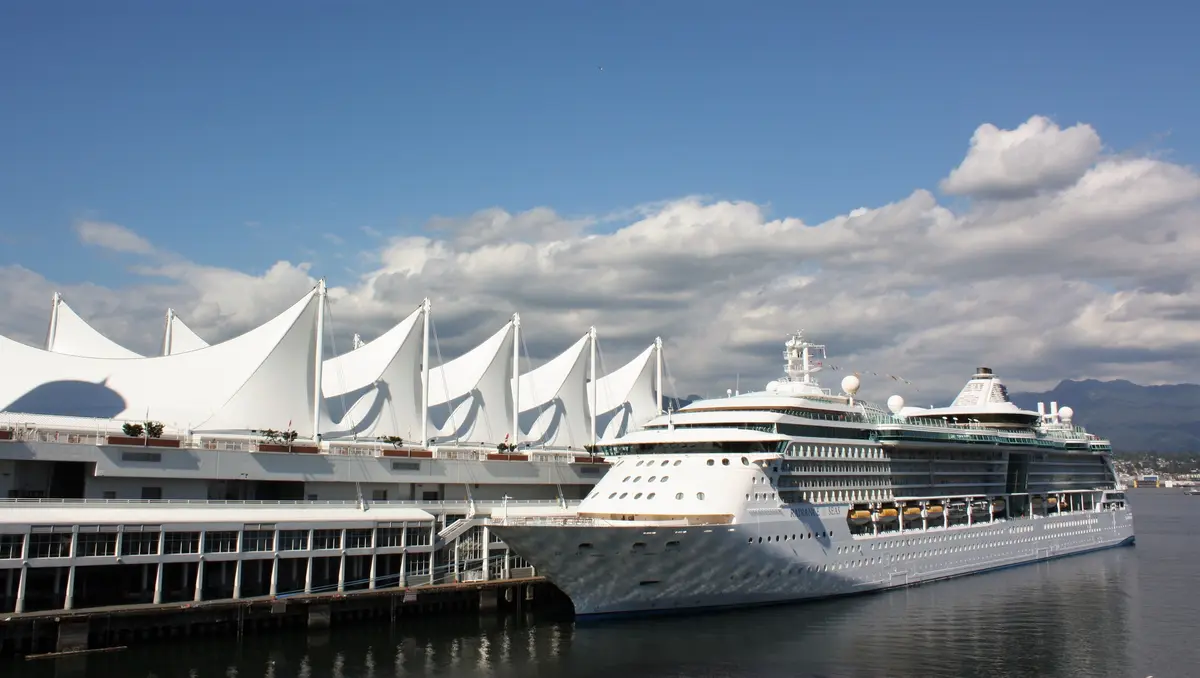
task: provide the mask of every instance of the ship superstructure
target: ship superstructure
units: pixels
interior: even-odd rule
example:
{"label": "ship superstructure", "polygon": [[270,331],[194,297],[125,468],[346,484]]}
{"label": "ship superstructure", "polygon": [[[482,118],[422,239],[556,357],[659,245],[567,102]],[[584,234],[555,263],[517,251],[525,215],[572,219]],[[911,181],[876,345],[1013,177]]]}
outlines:
{"label": "ship superstructure", "polygon": [[856,399],[861,380],[854,374],[842,379],[840,394],[821,387],[816,378],[824,348],[796,333],[785,343],[786,374],[763,391],[701,401],[652,420],[643,430],[599,443],[613,468],[582,502],[575,516],[514,518],[495,521],[493,530],[573,598],[578,614],[587,615],[749,605],[831,596],[907,585],[1133,542],[1132,516],[1110,460],[1110,444],[1074,425],[1071,408],[1039,405],[1037,411],[1023,410],[1010,401],[1002,381],[987,367],[979,367],[949,407],[929,409],[908,407],[900,396],[889,397],[886,409]]}

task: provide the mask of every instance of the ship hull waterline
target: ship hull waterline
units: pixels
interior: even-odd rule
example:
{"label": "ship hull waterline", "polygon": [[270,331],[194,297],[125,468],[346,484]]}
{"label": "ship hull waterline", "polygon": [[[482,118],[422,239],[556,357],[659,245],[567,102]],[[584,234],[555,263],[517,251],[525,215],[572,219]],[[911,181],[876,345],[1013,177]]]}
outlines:
{"label": "ship hull waterline", "polygon": [[813,525],[791,520],[764,521],[753,524],[674,526],[493,525],[492,531],[572,599],[578,619],[594,619],[700,612],[793,603],[895,589],[1134,544],[1132,511],[1126,509],[1072,512],[1048,517],[1015,519],[975,525],[890,534],[863,539],[849,537],[842,524],[828,523],[839,538],[806,537]]}

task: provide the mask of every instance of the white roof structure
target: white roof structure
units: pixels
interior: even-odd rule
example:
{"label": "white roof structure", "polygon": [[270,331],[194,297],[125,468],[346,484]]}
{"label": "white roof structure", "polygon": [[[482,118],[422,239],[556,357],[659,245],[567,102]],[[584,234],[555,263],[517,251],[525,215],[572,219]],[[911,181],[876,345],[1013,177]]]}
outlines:
{"label": "white roof structure", "polygon": [[397,436],[405,440],[418,439],[422,434],[422,385],[423,315],[428,313],[428,299],[423,304],[388,332],[348,353],[324,361],[322,376],[322,390],[330,421],[321,427],[322,438]]}
{"label": "white roof structure", "polygon": [[173,355],[208,347],[209,344],[188,327],[178,316],[173,309],[168,307],[166,319],[162,355]]}
{"label": "white roof structure", "polygon": [[290,308],[258,328],[221,344],[180,354],[146,358],[104,358],[69,355],[34,348],[0,336],[0,411],[132,420],[152,419],[174,429],[213,432],[242,432],[267,428],[295,430],[300,437],[313,437],[316,371],[324,297],[323,282]]}
{"label": "white roof structure", "polygon": [[1016,415],[1022,417],[1037,418],[1039,413],[1023,410],[1010,401],[1006,387],[990,368],[980,367],[948,407],[926,409],[915,407],[904,407],[897,413],[900,417],[968,417],[972,415]]}
{"label": "white roof structure", "polygon": [[129,350],[112,341],[93,328],[69,307],[61,294],[56,292],[53,296],[50,325],[47,337],[46,350],[55,353],[78,356],[117,359],[142,358],[140,354]]}
{"label": "white roof structure", "polygon": [[[619,437],[638,430],[661,412],[662,340],[658,339],[653,343],[630,362],[599,379],[595,388],[595,399],[599,403],[594,407],[599,419],[607,419],[600,438],[606,440]],[[589,392],[589,404],[593,400]]]}
{"label": "white roof structure", "polygon": [[[522,440],[538,446],[580,448],[593,443],[592,422],[587,391],[590,380],[589,357],[594,356],[594,350],[590,353],[584,350],[594,346],[596,330],[592,328],[566,351],[537,368],[516,378],[519,413],[535,417],[532,424],[522,436]],[[595,369],[593,359],[590,368]]]}
{"label": "white roof structure", "polygon": [[463,442],[492,444],[507,439],[515,443],[512,435],[517,429],[512,385],[519,328],[519,317],[514,315],[513,319],[482,344],[463,355],[428,371],[429,414],[449,411],[449,417],[440,425],[433,425],[440,442]]}

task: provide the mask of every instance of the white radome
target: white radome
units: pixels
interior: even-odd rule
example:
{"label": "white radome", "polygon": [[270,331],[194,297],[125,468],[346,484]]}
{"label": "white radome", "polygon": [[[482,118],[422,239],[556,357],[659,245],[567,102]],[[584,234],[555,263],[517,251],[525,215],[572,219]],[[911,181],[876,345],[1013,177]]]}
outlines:
{"label": "white radome", "polygon": [[905,404],[904,398],[897,394],[889,397],[887,401],[887,406],[893,414],[898,414],[903,408]]}
{"label": "white radome", "polygon": [[842,379],[841,386],[844,393],[852,396],[856,394],[860,387],[861,383],[859,378],[854,375],[848,375]]}
{"label": "white radome", "polygon": [[1068,406],[1064,406],[1058,410],[1059,418],[1064,421],[1068,422],[1072,420],[1073,414],[1073,409]]}

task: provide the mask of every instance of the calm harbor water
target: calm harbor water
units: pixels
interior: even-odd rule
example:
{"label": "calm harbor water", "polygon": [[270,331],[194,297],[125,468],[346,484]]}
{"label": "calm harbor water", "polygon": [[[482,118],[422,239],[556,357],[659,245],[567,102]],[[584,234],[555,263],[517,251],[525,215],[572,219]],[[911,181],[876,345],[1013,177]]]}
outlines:
{"label": "calm harbor water", "polygon": [[519,618],[428,622],[393,628],[389,626],[341,628],[313,635],[302,632],[247,637],[243,640],[191,640],[65,660],[0,664],[0,676],[124,678],[383,678],[417,676],[456,678],[494,677],[689,676],[970,677],[1062,676],[1164,678],[1200,675],[1200,644],[1195,635],[1200,604],[1200,499],[1175,490],[1130,490],[1136,517],[1137,545],[891,592],[823,602],[695,616],[578,624],[564,619]]}

